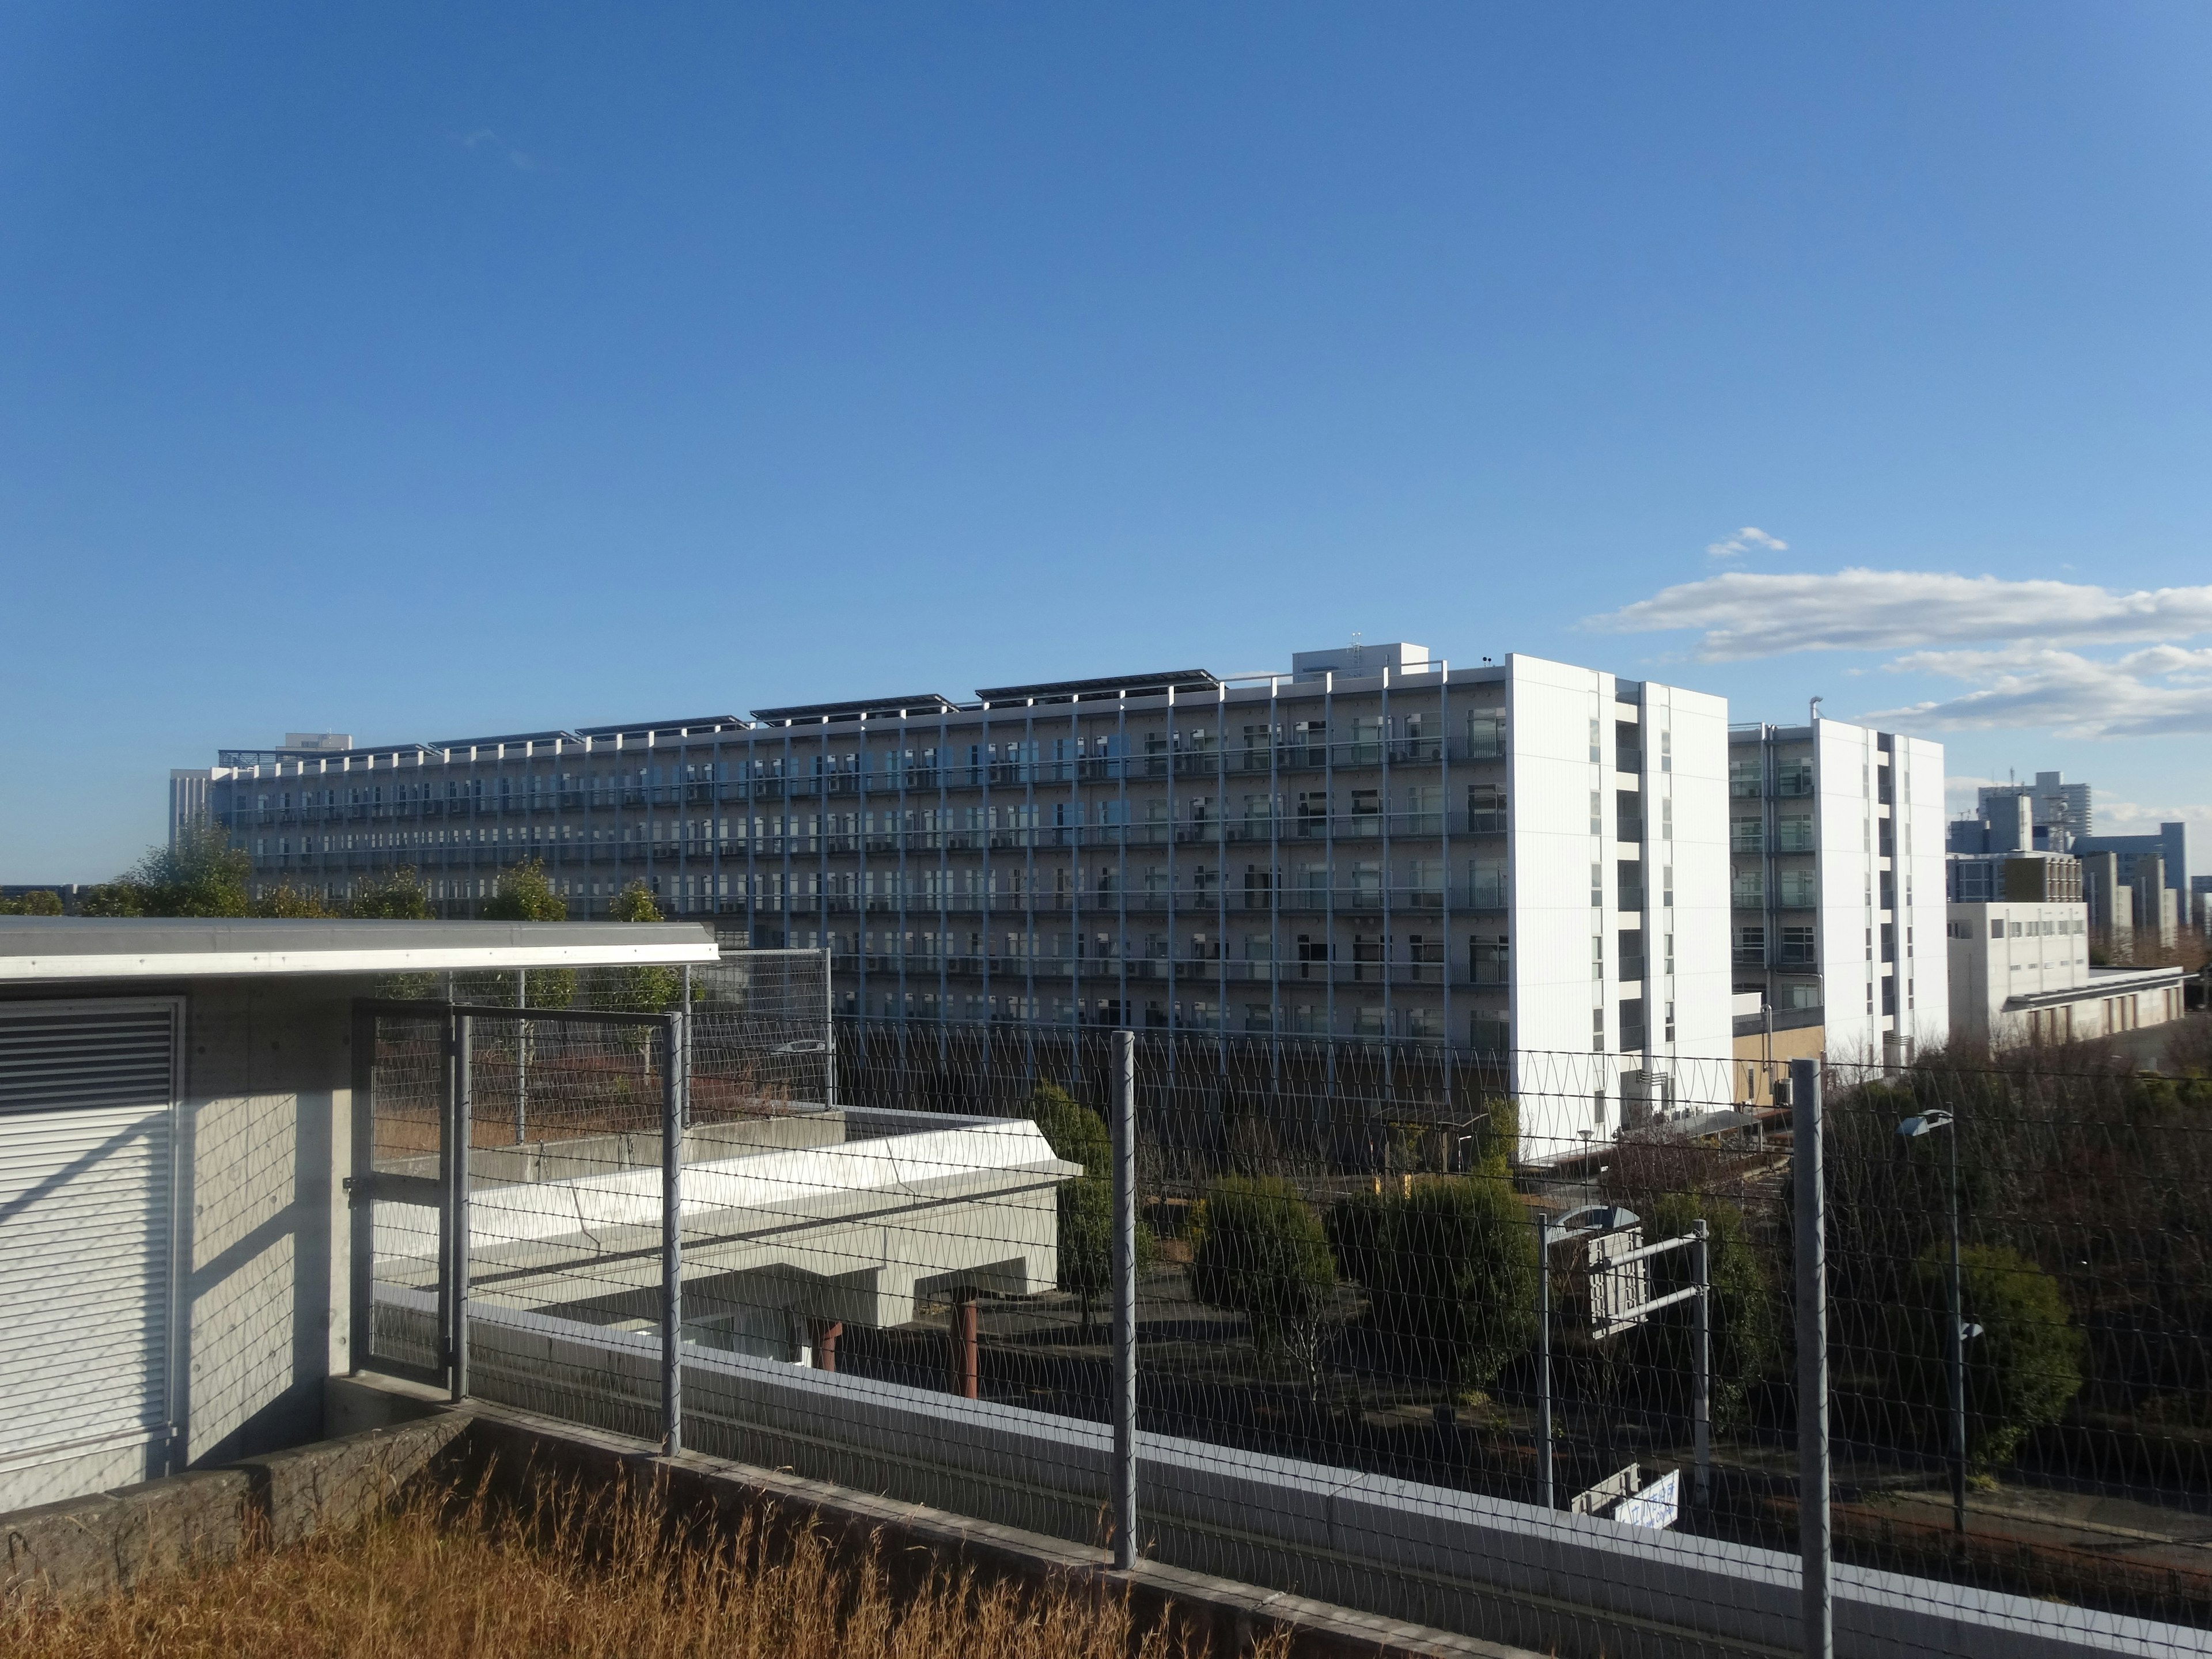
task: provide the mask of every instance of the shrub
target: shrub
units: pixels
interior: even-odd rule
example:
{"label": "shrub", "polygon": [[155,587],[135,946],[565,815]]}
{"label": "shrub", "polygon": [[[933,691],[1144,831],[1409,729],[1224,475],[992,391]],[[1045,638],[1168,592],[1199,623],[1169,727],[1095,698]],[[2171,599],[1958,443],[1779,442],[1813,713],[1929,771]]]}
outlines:
{"label": "shrub", "polygon": [[[507,869],[501,875],[495,895],[483,904],[478,914],[483,919],[521,921],[557,921],[568,919],[568,902],[554,890],[540,860],[533,857]],[[657,909],[651,919],[659,920]]]}
{"label": "shrub", "polygon": [[[1057,1085],[1041,1082],[1032,1092],[1028,1113],[1058,1158],[1084,1166],[1083,1176],[1061,1184],[1058,1194],[1059,1289],[1079,1297],[1080,1338],[1089,1340],[1095,1298],[1110,1289],[1114,1218],[1111,1134],[1104,1121]],[[1156,1249],[1152,1231],[1140,1220],[1136,1228],[1137,1269],[1139,1279],[1152,1269]]]}
{"label": "shrub", "polygon": [[1317,1387],[1320,1339],[1338,1278],[1324,1225],[1291,1182],[1279,1177],[1230,1176],[1216,1182],[1208,1189],[1198,1224],[1190,1275],[1193,1293],[1210,1305],[1243,1314],[1249,1319],[1255,1343],[1264,1356],[1287,1356]]}
{"label": "shrub", "polygon": [[[1965,1344],[1965,1385],[1968,1455],[1985,1467],[2010,1462],[2030,1431],[2058,1422],[2082,1386],[2086,1344],[2055,1278],[2014,1250],[1993,1247],[1969,1247],[1961,1251],[1961,1305],[1964,1322],[1983,1330]],[[1929,1249],[1914,1261],[1909,1294],[1896,1311],[1896,1348],[1901,1358],[1903,1392],[1938,1426],[1948,1403],[1946,1342],[1948,1250]]]}
{"label": "shrub", "polygon": [[0,898],[0,915],[13,915],[30,916],[52,916],[64,915],[64,908],[58,893],[51,890],[34,890],[13,899]]}
{"label": "shrub", "polygon": [[1486,1389],[1510,1361],[1528,1346],[1535,1334],[1537,1247],[1533,1224],[1505,1177],[1488,1173],[1420,1183],[1405,1198],[1346,1200],[1334,1231],[1344,1255],[1362,1267],[1376,1330],[1449,1371],[1463,1389]]}
{"label": "shrub", "polygon": [[370,876],[356,884],[346,913],[355,919],[392,920],[429,920],[433,915],[426,887],[413,866],[401,867],[385,876]]}

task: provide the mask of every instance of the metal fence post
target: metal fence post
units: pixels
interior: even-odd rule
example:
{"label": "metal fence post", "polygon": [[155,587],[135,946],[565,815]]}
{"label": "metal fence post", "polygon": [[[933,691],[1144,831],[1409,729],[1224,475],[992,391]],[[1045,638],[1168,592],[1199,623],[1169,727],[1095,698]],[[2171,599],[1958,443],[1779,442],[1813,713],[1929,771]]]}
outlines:
{"label": "metal fence post", "polygon": [[377,1018],[355,1004],[351,1019],[352,1072],[349,1171],[345,1185],[349,1205],[349,1373],[357,1375],[373,1354],[374,1323],[374,1185],[375,1144],[374,1065],[378,1026]]}
{"label": "metal fence post", "polygon": [[468,1388],[468,1332],[466,1306],[470,1285],[471,1206],[469,1166],[472,1130],[472,1017],[448,1016],[448,1042],[450,1060],[446,1207],[447,1212],[447,1309],[450,1398],[457,1402],[465,1399]]}
{"label": "metal fence post", "polygon": [[824,989],[823,1030],[825,1049],[823,1091],[825,1107],[837,1104],[837,1069],[834,981],[832,975],[834,953],[826,950],[822,953]]}
{"label": "metal fence post", "polygon": [[517,1081],[514,1121],[514,1139],[518,1146],[527,1139],[529,1070],[534,1027],[522,1011],[527,1009],[527,969],[517,969],[517,1006],[519,1014],[517,1036]]}
{"label": "metal fence post", "polygon": [[1115,1223],[1113,1251],[1115,1565],[1123,1571],[1134,1569],[1138,1557],[1136,1420],[1136,1210],[1134,1032],[1125,1030],[1115,1032],[1115,1087],[1112,1133],[1114,1169],[1113,1194]]}
{"label": "metal fence post", "polygon": [[1549,1276],[1551,1222],[1548,1214],[1540,1212],[1536,1218],[1539,1246],[1538,1281],[1539,1358],[1537,1428],[1540,1501],[1547,1510],[1555,1508],[1551,1347],[1551,1298]]}
{"label": "metal fence post", "polygon": [[663,1023],[661,1376],[665,1454],[672,1457],[682,1453],[682,1351],[683,1311],[681,1224],[682,1162],[688,1101],[689,1011],[668,1015]]}
{"label": "metal fence post", "polygon": [[1830,1504],[1821,1074],[1818,1060],[1796,1058],[1790,1062],[1794,1188],[1797,1365],[1798,1507],[1801,1547],[1802,1650],[1808,1659],[1832,1659],[1832,1613],[1830,1577]]}
{"label": "metal fence post", "polygon": [[1692,1422],[1694,1471],[1693,1502],[1701,1508],[1710,1502],[1711,1469],[1711,1322],[1709,1231],[1707,1221],[1699,1217],[1693,1223],[1695,1242],[1692,1247],[1695,1286]]}

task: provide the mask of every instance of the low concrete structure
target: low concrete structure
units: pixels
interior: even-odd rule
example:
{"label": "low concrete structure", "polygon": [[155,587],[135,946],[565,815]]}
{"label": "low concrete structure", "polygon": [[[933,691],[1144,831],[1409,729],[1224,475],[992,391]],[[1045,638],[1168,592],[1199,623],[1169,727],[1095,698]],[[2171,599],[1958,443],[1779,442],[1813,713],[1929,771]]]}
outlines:
{"label": "low concrete structure", "polygon": [[[1058,1276],[1056,1188],[1083,1170],[1058,1158],[1036,1127],[1027,1121],[800,1106],[762,1119],[694,1126],[686,1137],[683,1218],[686,1339],[709,1346],[799,1364],[815,1363],[814,1333],[836,1325],[895,1326],[915,1318],[918,1302],[979,1291],[1023,1297],[1053,1289]],[[471,1156],[471,1302],[551,1311],[624,1328],[657,1327],[662,1212],[658,1143],[638,1137],[599,1136],[514,1149],[479,1149]],[[436,1212],[426,1206],[380,1203],[375,1229],[378,1283],[429,1289],[437,1285]]]}
{"label": "low concrete structure", "polygon": [[2087,908],[2081,903],[1954,903],[1949,906],[1948,933],[1953,1039],[1993,1048],[2106,1037],[2179,1018],[2184,1012],[2183,970],[2179,968],[2093,968]]}
{"label": "low concrete structure", "polygon": [[75,1496],[319,1438],[324,1379],[350,1368],[348,1224],[341,1186],[351,1171],[354,1067],[350,1005],[392,975],[448,970],[713,963],[720,953],[700,926],[0,917],[0,1255],[10,1266],[0,1306],[0,1511]]}

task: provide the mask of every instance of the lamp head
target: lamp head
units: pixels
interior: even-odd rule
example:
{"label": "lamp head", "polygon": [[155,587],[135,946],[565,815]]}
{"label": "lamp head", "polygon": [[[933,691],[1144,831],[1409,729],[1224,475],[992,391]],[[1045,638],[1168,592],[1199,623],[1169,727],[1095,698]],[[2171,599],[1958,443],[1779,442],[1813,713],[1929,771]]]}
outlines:
{"label": "lamp head", "polygon": [[1941,1110],[1931,1110],[1923,1114],[1907,1117],[1899,1123],[1896,1132],[1900,1138],[1911,1139],[1949,1127],[1953,1121],[1952,1114]]}
{"label": "lamp head", "polygon": [[1563,1235],[1611,1232],[1638,1225],[1640,1218],[1632,1212],[1622,1206],[1611,1205],[1589,1205],[1573,1209],[1562,1215],[1553,1224]]}

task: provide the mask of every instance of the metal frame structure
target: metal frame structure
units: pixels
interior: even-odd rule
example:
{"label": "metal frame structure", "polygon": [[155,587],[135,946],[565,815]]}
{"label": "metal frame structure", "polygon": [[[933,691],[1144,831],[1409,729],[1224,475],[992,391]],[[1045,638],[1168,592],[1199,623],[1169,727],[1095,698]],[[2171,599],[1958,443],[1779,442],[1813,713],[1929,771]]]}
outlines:
{"label": "metal frame structure", "polygon": [[[691,1022],[684,1010],[659,1013],[527,1007],[436,1000],[363,998],[353,1003],[354,1086],[353,1175],[346,1180],[351,1220],[350,1352],[354,1370],[374,1370],[445,1386],[455,1403],[469,1395],[467,1305],[470,1272],[471,1200],[468,1168],[472,1123],[471,1077],[474,1020],[484,1017],[526,1027],[534,1021],[656,1029],[662,1034],[662,1401],[665,1449],[672,1455],[681,1452],[682,1255],[681,1215],[683,1140],[689,1117]],[[438,1176],[433,1178],[374,1169],[376,1022],[391,1017],[441,1022],[446,1066],[439,1121]],[[384,1358],[374,1353],[374,1205],[380,1200],[434,1207],[438,1217],[438,1357],[429,1368]],[[689,1006],[690,977],[685,969],[684,1006]]]}

